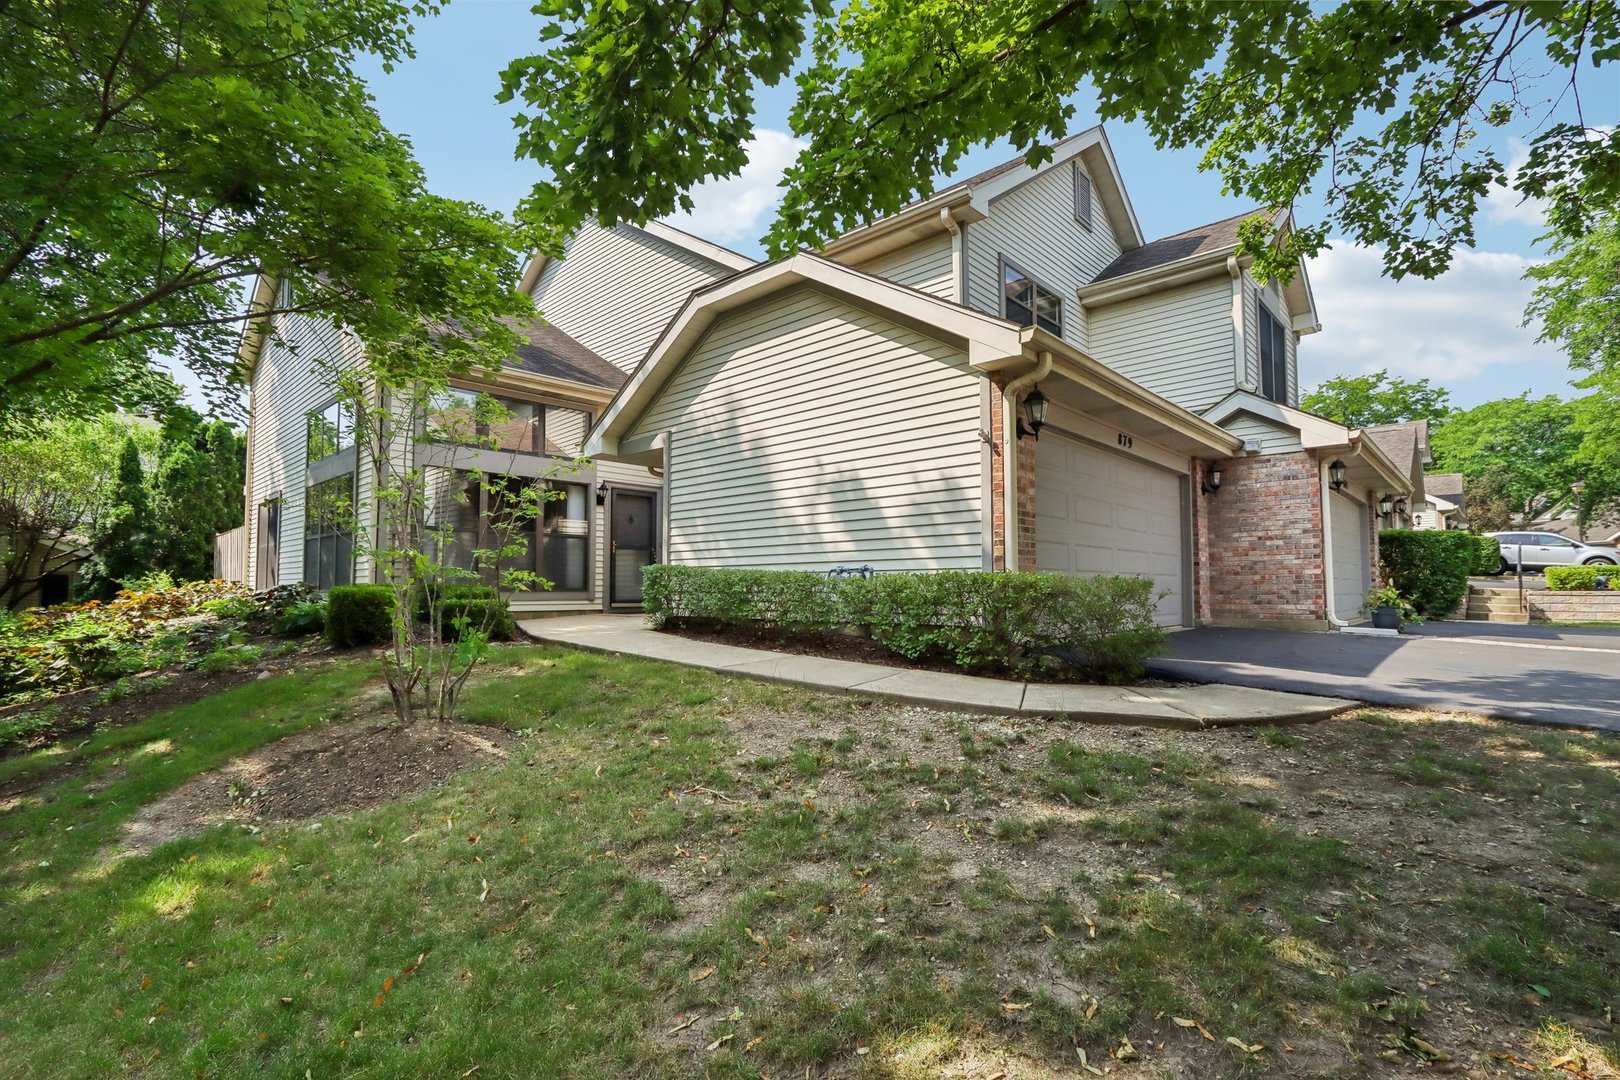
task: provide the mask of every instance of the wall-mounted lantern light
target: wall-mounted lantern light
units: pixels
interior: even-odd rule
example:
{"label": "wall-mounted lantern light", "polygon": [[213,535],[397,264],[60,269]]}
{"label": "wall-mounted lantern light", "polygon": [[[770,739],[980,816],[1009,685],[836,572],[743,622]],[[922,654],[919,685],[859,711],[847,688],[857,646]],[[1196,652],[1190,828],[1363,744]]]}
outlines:
{"label": "wall-mounted lantern light", "polygon": [[1212,495],[1220,489],[1224,470],[1218,465],[1212,465],[1208,469],[1201,485],[1202,492],[1207,495]]}
{"label": "wall-mounted lantern light", "polygon": [[1341,491],[1347,484],[1347,468],[1341,460],[1336,460],[1329,465],[1330,487],[1335,491]]}
{"label": "wall-mounted lantern light", "polygon": [[1394,508],[1396,515],[1405,515],[1409,506],[1406,499],[1400,499],[1395,502]]}
{"label": "wall-mounted lantern light", "polygon": [[596,504],[599,506],[605,505],[609,492],[609,487],[606,481],[601,481],[595,489],[596,499]]}
{"label": "wall-mounted lantern light", "polygon": [[1047,420],[1048,400],[1036,385],[1023,400],[1028,416],[1028,425],[1021,416],[1017,422],[1017,435],[1021,438],[1026,435],[1038,439],[1039,432]]}
{"label": "wall-mounted lantern light", "polygon": [[1381,516],[1387,516],[1391,513],[1392,507],[1392,502],[1387,494],[1380,497],[1377,508],[1378,512]]}

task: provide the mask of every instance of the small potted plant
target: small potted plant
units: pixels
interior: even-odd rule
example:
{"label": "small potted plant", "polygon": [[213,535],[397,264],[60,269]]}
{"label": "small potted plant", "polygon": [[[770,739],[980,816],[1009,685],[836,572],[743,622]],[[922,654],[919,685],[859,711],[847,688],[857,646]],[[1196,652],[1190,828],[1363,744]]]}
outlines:
{"label": "small potted plant", "polygon": [[1371,615],[1374,628],[1399,630],[1403,623],[1417,621],[1417,612],[1394,586],[1387,585],[1370,590],[1363,600]]}

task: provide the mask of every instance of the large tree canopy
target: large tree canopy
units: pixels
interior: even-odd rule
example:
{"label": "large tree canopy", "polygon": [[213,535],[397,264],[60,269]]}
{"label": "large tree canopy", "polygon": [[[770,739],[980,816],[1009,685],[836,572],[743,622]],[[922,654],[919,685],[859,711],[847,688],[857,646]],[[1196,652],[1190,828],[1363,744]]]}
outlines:
{"label": "large tree canopy", "polygon": [[1428,379],[1410,380],[1390,376],[1386,369],[1367,375],[1330,378],[1304,395],[1300,403],[1304,410],[1354,428],[1427,419],[1436,427],[1450,414],[1449,390],[1433,385]]}
{"label": "large tree canopy", "polygon": [[407,142],[384,128],[352,63],[360,53],[379,55],[388,65],[410,54],[410,19],[437,8],[436,3],[395,0],[0,0],[0,387],[5,421],[30,412],[91,414],[110,405],[150,407],[164,386],[149,379],[152,356],[168,353],[205,375],[220,377],[232,361],[248,283],[260,274],[299,281],[293,300],[262,309],[319,312],[379,341],[414,332],[422,319],[456,315],[471,334],[520,309],[511,287],[518,254],[533,241],[482,207],[432,196]]}
{"label": "large tree canopy", "polygon": [[1556,342],[1566,349],[1574,366],[1592,372],[1596,379],[1620,394],[1620,212],[1611,212],[1587,235],[1578,239],[1559,238],[1554,245],[1554,260],[1530,267],[1525,275],[1537,283],[1527,311],[1527,321],[1540,320],[1542,327],[1541,340]]}
{"label": "large tree canopy", "polygon": [[[1579,109],[1579,75],[1620,56],[1620,15],[1613,3],[1510,0],[1345,3],[1326,10],[1305,0],[1269,3],[1003,0],[855,0],[835,11],[829,0],[698,0],[672,8],[656,0],[540,0],[545,52],[512,62],[504,76],[503,98],[523,99],[518,150],[551,168],[525,206],[538,219],[570,228],[586,217],[641,222],[691,205],[687,192],[704,179],[737,174],[754,131],[755,85],[774,86],[799,65],[792,128],[810,143],[787,172],[782,210],[766,241],[774,255],[821,243],[845,229],[897,209],[955,170],[969,149],[1005,136],[1038,164],[1076,121],[1072,95],[1086,81],[1095,89],[1102,119],[1142,120],[1163,147],[1200,147],[1230,192],[1267,207],[1286,207],[1320,183],[1330,217],[1301,228],[1279,252],[1256,227],[1244,235],[1261,268],[1286,276],[1297,257],[1320,250],[1332,231],[1385,249],[1388,272],[1432,276],[1447,268],[1454,246],[1473,242],[1473,220],[1493,181],[1550,201],[1553,228],[1573,238],[1620,195],[1620,133],[1588,123]],[[1512,174],[1480,131],[1490,126],[1529,136],[1529,162]],[[1555,120],[1547,101],[1569,95],[1575,120]]]}

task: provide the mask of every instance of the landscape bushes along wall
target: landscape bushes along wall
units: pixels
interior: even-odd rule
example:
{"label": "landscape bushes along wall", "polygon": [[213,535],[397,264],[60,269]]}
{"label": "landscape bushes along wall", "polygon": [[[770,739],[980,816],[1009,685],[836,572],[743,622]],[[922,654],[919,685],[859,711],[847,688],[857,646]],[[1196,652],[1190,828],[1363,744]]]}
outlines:
{"label": "landscape bushes along wall", "polygon": [[660,564],[646,568],[643,587],[646,612],[654,625],[696,626],[728,631],[762,629],[797,636],[825,637],[849,628],[864,632],[892,652],[910,659],[940,658],[967,670],[1030,674],[1058,666],[1078,667],[1098,679],[1113,680],[1140,675],[1146,660],[1164,650],[1165,632],[1153,621],[1160,593],[1149,579],[1133,577],[1070,577],[1050,574],[949,571],[934,573],[892,573],[840,581],[809,572],[718,569]]}

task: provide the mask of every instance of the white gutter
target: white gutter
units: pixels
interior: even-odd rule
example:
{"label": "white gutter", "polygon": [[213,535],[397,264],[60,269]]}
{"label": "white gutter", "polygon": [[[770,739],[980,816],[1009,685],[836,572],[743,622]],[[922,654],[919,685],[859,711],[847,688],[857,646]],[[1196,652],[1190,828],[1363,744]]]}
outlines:
{"label": "white gutter", "polygon": [[1038,354],[1038,363],[1031,371],[1013,380],[1003,389],[1004,505],[1005,562],[1007,570],[1022,570],[1018,565],[1017,528],[1017,481],[1016,458],[1018,450],[1018,395],[1027,387],[1036,384],[1050,373],[1054,361],[1051,352],[1043,351]]}

